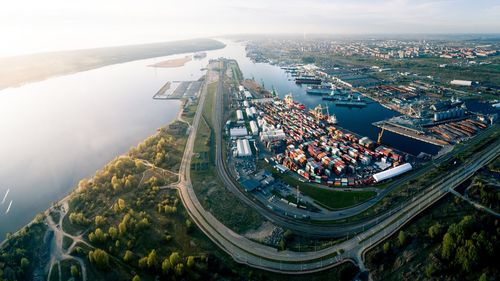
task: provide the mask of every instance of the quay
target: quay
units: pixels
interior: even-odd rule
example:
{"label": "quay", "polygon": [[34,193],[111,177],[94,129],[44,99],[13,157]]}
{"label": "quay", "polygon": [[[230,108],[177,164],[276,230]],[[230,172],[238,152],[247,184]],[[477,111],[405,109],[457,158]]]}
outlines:
{"label": "quay", "polygon": [[391,122],[382,121],[371,123],[375,126],[379,128],[383,128],[385,130],[401,135],[418,140],[424,142],[443,147],[449,145],[449,143],[445,141],[437,139],[425,134],[425,132],[395,124]]}

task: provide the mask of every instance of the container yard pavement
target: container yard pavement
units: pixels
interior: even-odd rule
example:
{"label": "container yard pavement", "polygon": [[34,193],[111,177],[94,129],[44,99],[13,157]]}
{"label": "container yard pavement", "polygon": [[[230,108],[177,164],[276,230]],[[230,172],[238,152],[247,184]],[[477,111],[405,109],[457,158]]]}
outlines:
{"label": "container yard pavement", "polygon": [[[194,192],[190,177],[190,165],[193,154],[193,146],[199,124],[206,93],[206,86],[204,86],[193,124],[193,129],[190,133],[182,160],[180,170],[181,179],[178,186],[180,197],[189,214],[197,225],[213,242],[230,255],[238,262],[254,267],[276,272],[293,274],[313,272],[325,269],[347,260],[355,261],[363,270],[362,258],[365,251],[385,238],[442,197],[453,187],[462,182],[487,163],[499,155],[500,147],[500,141],[495,141],[485,149],[483,153],[477,153],[468,165],[462,167],[444,177],[419,197],[415,197],[410,203],[376,225],[369,228],[361,234],[334,246],[316,252],[294,252],[286,250],[279,252],[275,249],[249,240],[242,236],[233,232],[218,221],[210,213],[203,209]],[[222,79],[219,80],[217,94],[222,96]]]}

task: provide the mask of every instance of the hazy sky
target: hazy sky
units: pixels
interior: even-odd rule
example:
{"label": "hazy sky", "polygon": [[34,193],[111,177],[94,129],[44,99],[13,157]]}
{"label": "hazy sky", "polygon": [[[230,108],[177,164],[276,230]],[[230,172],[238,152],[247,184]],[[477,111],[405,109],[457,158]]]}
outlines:
{"label": "hazy sky", "polygon": [[0,32],[2,39],[0,46],[0,56],[42,51],[81,48],[162,41],[205,36],[214,36],[232,33],[335,33],[348,34],[393,33],[489,33],[500,32],[500,1],[495,0],[297,0],[137,0],[5,0],[0,6]]}

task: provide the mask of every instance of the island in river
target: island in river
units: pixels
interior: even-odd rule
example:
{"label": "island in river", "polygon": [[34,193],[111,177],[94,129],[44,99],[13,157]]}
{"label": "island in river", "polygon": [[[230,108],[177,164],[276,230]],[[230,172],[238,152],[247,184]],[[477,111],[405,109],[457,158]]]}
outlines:
{"label": "island in river", "polygon": [[173,59],[168,60],[159,62],[154,64],[148,66],[153,67],[168,68],[179,67],[183,66],[188,62],[192,60],[192,56],[185,56],[185,57]]}

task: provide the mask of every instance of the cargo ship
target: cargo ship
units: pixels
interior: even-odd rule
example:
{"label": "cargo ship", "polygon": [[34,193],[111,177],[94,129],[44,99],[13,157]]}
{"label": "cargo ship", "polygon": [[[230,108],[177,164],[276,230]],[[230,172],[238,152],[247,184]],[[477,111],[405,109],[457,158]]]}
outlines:
{"label": "cargo ship", "polygon": [[364,101],[360,99],[362,98],[359,96],[356,98],[354,99],[351,95],[346,99],[342,99],[336,100],[335,99],[334,104],[338,106],[358,107],[363,107],[367,105],[368,104]]}
{"label": "cargo ship", "polygon": [[293,97],[291,93],[287,95],[286,95],[284,99],[285,104],[290,108],[295,108],[300,110],[304,110],[305,109],[305,105],[297,102],[293,100]]}
{"label": "cargo ship", "polygon": [[307,87],[306,93],[312,95],[327,95],[331,94],[333,90],[332,85],[328,84],[325,84],[321,85],[316,85]]}
{"label": "cargo ship", "polygon": [[300,76],[296,78],[295,79],[295,83],[298,84],[313,84],[318,85],[322,83],[322,80],[319,78],[312,76]]}

